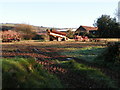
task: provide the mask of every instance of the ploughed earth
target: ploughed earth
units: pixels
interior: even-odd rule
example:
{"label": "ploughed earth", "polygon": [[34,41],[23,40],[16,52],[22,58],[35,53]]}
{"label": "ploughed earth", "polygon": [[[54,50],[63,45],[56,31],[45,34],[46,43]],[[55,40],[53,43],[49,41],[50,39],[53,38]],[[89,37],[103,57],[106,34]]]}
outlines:
{"label": "ploughed earth", "polygon": [[[60,61],[66,61],[72,59],[76,60],[79,63],[87,63],[86,61],[82,60],[79,59],[79,58],[67,56],[62,54],[61,53],[65,51],[70,50],[65,48],[76,48],[90,47],[101,46],[105,47],[106,45],[105,43],[97,42],[65,42],[56,42],[52,41],[54,42],[22,42],[6,43],[2,43],[2,58],[12,58],[17,56],[18,57],[22,57],[26,58],[29,57],[33,57],[36,61],[36,63],[43,65],[43,69],[45,69],[49,71],[49,72],[54,74],[58,76],[65,85],[65,86],[73,88],[76,87],[81,87],[79,86],[86,87],[94,87],[92,88],[96,87],[96,86],[88,82],[86,82],[86,86],[84,83],[85,86],[82,85],[84,81],[84,79],[81,83],[77,84],[77,79],[81,77],[71,72],[71,70],[65,68],[60,65],[56,64],[56,62],[54,60],[56,59]],[[94,68],[100,68],[102,72],[103,72],[110,75],[111,73],[114,74],[114,73],[108,70],[101,67],[97,67],[94,65],[89,65],[89,64],[87,65]]]}

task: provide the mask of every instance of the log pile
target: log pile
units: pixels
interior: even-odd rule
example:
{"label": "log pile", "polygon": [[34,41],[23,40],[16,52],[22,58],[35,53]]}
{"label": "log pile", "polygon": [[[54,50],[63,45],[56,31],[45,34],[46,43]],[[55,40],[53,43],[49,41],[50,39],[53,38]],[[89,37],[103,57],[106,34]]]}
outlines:
{"label": "log pile", "polygon": [[9,30],[5,30],[7,31],[1,31],[1,38],[2,42],[9,42],[16,41],[20,41],[21,37],[20,39],[20,34],[15,31]]}

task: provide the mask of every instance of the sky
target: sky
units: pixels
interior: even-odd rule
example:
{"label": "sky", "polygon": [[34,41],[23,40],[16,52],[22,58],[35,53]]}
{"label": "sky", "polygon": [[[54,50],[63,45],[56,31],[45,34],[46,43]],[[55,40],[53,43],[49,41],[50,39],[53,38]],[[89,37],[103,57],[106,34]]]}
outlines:
{"label": "sky", "polygon": [[118,6],[118,4],[119,0],[0,0],[0,23],[23,23],[32,25],[48,27],[67,28],[77,28],[81,25],[89,26],[93,26],[95,20],[104,14],[109,15],[112,17],[115,17],[115,13]]}

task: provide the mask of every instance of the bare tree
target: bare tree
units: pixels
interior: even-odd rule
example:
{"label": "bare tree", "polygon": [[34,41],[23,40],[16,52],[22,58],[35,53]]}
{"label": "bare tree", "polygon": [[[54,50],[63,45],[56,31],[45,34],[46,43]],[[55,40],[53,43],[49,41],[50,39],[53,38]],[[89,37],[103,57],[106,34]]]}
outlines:
{"label": "bare tree", "polygon": [[24,39],[32,39],[36,34],[37,33],[33,32],[33,26],[32,25],[22,24],[18,24],[17,26],[16,24],[15,31],[16,31],[21,33]]}

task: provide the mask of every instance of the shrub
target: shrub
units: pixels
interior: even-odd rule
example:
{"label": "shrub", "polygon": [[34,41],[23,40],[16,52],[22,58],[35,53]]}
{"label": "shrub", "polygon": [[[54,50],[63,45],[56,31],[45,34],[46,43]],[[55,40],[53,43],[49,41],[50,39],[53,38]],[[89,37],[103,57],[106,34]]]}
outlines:
{"label": "shrub", "polygon": [[41,40],[45,41],[49,40],[49,36],[47,35],[34,35],[36,36],[31,39],[36,40]]}
{"label": "shrub", "polygon": [[103,57],[104,55],[104,60],[108,62],[116,63],[120,63],[120,46],[119,48],[120,44],[119,42],[114,43],[116,42],[114,42],[110,43],[110,42],[106,45],[108,45],[108,47],[106,51],[105,50]]}
{"label": "shrub", "polygon": [[94,59],[94,63],[97,65],[107,68],[115,72],[119,73],[120,71],[119,72],[120,68],[120,45],[119,47],[120,43],[118,42],[110,42],[106,45],[109,46],[99,55]]}

